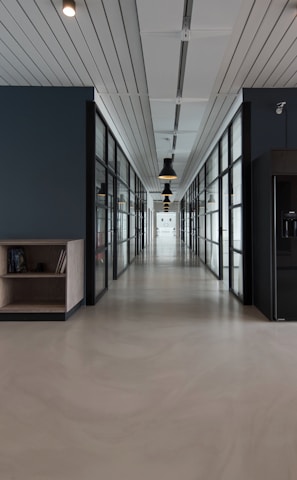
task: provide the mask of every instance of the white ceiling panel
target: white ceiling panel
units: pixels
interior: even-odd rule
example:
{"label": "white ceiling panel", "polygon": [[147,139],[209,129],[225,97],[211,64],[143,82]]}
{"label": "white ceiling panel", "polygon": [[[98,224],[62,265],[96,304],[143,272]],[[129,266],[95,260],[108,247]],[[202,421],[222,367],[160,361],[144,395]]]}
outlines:
{"label": "white ceiling panel", "polygon": [[182,103],[181,107],[179,123],[179,127],[178,132],[188,131],[197,132],[203,117],[204,112],[206,107],[206,102],[196,102],[190,103]]}
{"label": "white ceiling panel", "polygon": [[222,36],[218,36],[191,40],[189,43],[185,76],[183,94],[186,98],[196,98],[194,97],[208,98],[212,90],[214,80],[218,72],[222,57],[228,44],[229,36],[224,35]]}
{"label": "white ceiling panel", "polygon": [[145,64],[150,66],[146,71],[149,95],[154,98],[175,98],[177,90],[177,85],[180,42],[179,39],[165,37],[151,36],[143,36],[142,41]]}
{"label": "white ceiling panel", "polygon": [[155,132],[158,131],[173,131],[174,127],[174,115],[176,106],[174,102],[151,101],[150,103],[152,116],[154,120],[154,128]]}
{"label": "white ceiling panel", "polygon": [[179,135],[177,135],[176,145],[175,152],[175,158],[176,158],[180,155],[187,155],[187,158],[190,154],[196,137],[196,132],[194,133],[187,133]]}
{"label": "white ceiling panel", "polygon": [[155,140],[157,152],[157,154],[159,161],[159,165],[161,160],[162,163],[164,157],[168,157],[171,156],[172,152],[172,147],[173,135],[159,133],[155,133]]}
{"label": "white ceiling panel", "polygon": [[183,1],[179,0],[136,0],[139,19],[139,23],[141,32],[173,32],[181,30],[182,26],[183,8],[184,8]]}
{"label": "white ceiling panel", "polygon": [[193,3],[193,8],[191,26],[191,30],[194,30],[200,27],[208,27],[216,29],[228,28],[233,29],[234,24],[243,0],[229,0],[225,1],[211,0],[200,0]]}

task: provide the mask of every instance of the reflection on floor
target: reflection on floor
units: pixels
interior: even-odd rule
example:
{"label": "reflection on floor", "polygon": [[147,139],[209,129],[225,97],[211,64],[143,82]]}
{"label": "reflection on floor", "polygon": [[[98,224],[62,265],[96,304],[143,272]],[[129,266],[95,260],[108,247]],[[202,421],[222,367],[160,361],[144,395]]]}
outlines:
{"label": "reflection on floor", "polygon": [[255,308],[242,306],[187,249],[177,243],[175,239],[159,239],[153,248],[144,253],[112,286],[96,307],[83,308],[66,322],[1,322],[0,327],[1,392],[0,403],[0,480],[10,480],[294,480],[297,472],[297,380],[297,324],[268,322]]}

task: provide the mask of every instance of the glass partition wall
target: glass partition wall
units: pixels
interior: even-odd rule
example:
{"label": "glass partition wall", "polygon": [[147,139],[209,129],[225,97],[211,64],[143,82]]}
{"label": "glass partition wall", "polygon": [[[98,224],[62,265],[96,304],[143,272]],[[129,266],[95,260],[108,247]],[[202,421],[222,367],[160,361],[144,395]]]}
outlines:
{"label": "glass partition wall", "polygon": [[249,303],[244,291],[244,267],[245,261],[243,247],[244,217],[243,202],[243,186],[248,180],[244,179],[243,171],[242,132],[242,109],[236,115],[215,146],[185,194],[181,202],[181,238],[218,278],[223,280],[225,284],[241,301]]}
{"label": "glass partition wall", "polygon": [[[123,152],[96,107],[93,103],[88,109],[88,156],[87,179],[87,237],[86,241],[87,289],[87,305],[94,305],[108,287],[108,285],[122,273],[134,259],[136,254],[140,252],[145,246],[146,230],[145,224],[146,212],[146,193],[143,186]],[[139,212],[135,206],[139,204]]]}

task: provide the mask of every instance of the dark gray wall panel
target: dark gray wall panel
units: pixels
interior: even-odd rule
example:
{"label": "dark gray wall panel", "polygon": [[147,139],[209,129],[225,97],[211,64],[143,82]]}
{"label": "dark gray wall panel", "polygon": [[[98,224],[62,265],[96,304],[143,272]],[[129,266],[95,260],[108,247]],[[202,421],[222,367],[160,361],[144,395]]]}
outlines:
{"label": "dark gray wall panel", "polygon": [[0,87],[0,121],[1,143],[0,176],[0,238],[14,237],[43,238],[85,238],[86,230],[86,101],[93,100],[93,88],[25,87]]}
{"label": "dark gray wall panel", "polygon": [[[271,150],[276,149],[297,149],[296,121],[297,115],[297,89],[293,88],[269,88],[265,89],[257,88],[252,89],[243,89],[243,101],[251,103],[251,159],[253,160]],[[276,114],[276,104],[282,101],[286,101],[286,105],[281,115]]]}

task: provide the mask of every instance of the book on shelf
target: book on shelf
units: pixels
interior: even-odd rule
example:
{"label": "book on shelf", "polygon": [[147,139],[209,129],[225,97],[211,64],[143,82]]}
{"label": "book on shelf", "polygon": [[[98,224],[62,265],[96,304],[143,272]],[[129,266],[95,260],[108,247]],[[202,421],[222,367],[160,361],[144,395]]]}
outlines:
{"label": "book on shelf", "polygon": [[66,250],[64,249],[62,249],[60,253],[59,258],[57,264],[55,273],[64,273],[61,270],[65,259],[65,263],[66,261]]}
{"label": "book on shelf", "polygon": [[23,247],[12,247],[8,249],[8,253],[7,258],[8,262],[7,269],[8,273],[24,273],[28,271],[26,261],[24,249]]}
{"label": "book on shelf", "polygon": [[66,269],[66,251],[65,254],[63,258],[63,261],[61,266],[60,271],[61,274],[65,273]]}

